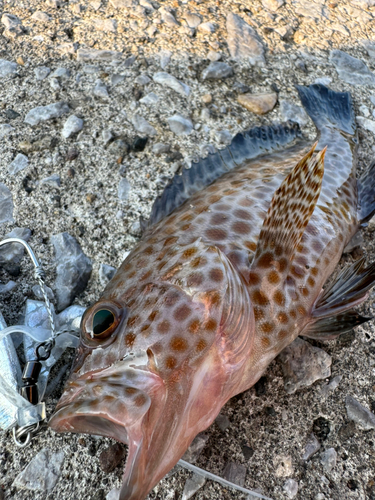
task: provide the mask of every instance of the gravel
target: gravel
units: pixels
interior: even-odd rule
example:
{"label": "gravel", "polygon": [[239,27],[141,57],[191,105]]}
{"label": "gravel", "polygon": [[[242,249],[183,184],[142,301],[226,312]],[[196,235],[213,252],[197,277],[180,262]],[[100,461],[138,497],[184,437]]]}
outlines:
{"label": "gravel", "polygon": [[[140,215],[147,219],[153,202],[176,171],[197,157],[223,147],[221,130],[234,134],[254,127],[294,118],[301,124],[305,138],[315,138],[313,124],[303,111],[294,86],[322,82],[337,91],[351,91],[359,130],[359,170],[372,161],[375,149],[374,127],[375,91],[372,83],[375,70],[375,6],[366,1],[255,0],[251,2],[217,1],[92,0],[85,2],[14,0],[4,2],[0,38],[0,130],[9,130],[1,139],[0,214],[2,237],[17,226],[32,230],[30,242],[46,270],[47,283],[57,297],[55,256],[50,236],[65,232],[75,238],[84,253],[92,261],[92,273],[86,287],[72,302],[84,308],[99,298],[103,288],[99,271],[102,263],[118,269],[125,253],[132,249],[140,237],[137,225]],[[349,395],[372,414],[375,357],[373,321],[333,342],[308,342],[331,356],[331,375],[291,394],[285,392],[281,360],[274,360],[266,371],[266,392],[251,389],[229,401],[221,411],[231,423],[224,433],[215,423],[207,431],[195,463],[220,476],[229,462],[246,467],[245,488],[258,489],[275,500],[287,498],[283,487],[289,478],[298,483],[297,499],[316,500],[341,498],[366,500],[370,498],[375,464],[373,429],[365,430],[347,414],[346,399]],[[5,498],[14,500],[93,499],[100,491],[103,498],[121,483],[121,466],[107,474],[100,469],[99,455],[112,441],[87,435],[81,445],[81,435],[58,435],[43,427],[29,448],[16,449],[9,433],[0,434],[0,460]],[[13,486],[15,479],[42,448],[65,454],[59,481],[51,492],[29,491]],[[0,308],[8,324],[17,324],[34,285],[31,263],[24,257],[18,277],[0,269],[1,283],[16,282],[15,288],[0,295]],[[150,498],[180,498],[191,473],[180,469],[157,484]],[[258,117],[238,103],[238,95],[248,93],[255,95],[277,93],[278,101],[273,109]],[[208,480],[194,495],[197,500],[242,499],[246,497]],[[190,89],[188,96],[154,81],[154,75],[163,71]],[[369,222],[361,248],[370,263],[375,260],[374,222]],[[176,114],[193,124],[189,134],[176,135],[168,120]],[[332,448],[337,452],[337,464],[328,474],[320,462],[320,453]],[[62,136],[65,123],[71,114],[84,121],[83,128],[67,137]],[[305,460],[301,460],[312,431],[322,449]],[[28,158],[27,166],[12,176],[7,168],[20,153]],[[47,400],[47,414],[51,415],[66,376]],[[364,316],[374,317],[374,291],[359,311]],[[134,126],[136,114],[145,120],[156,134],[140,131]],[[107,93],[97,97],[93,91],[99,79]],[[42,182],[54,175],[60,176],[60,185]],[[352,262],[356,250],[342,258],[342,263]],[[32,16],[39,11],[45,14],[43,22]],[[64,363],[70,366],[73,353],[66,354]],[[189,13],[195,18],[194,26],[188,23]],[[362,106],[368,107],[369,116],[365,116]],[[202,99],[206,94],[212,97],[206,103]],[[142,139],[142,147],[132,147]]]}

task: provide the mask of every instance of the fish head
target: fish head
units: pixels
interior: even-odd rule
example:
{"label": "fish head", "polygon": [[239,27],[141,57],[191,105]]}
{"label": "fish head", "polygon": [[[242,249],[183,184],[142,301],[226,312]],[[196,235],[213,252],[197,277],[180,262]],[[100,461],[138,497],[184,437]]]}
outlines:
{"label": "fish head", "polygon": [[[125,500],[142,500],[152,488],[179,460],[197,434],[211,424],[226,401],[240,390],[241,378],[241,367],[245,365],[254,340],[255,325],[253,312],[246,288],[231,263],[217,247],[207,247],[199,241],[190,247],[191,257],[182,258],[183,248],[173,254],[167,269],[142,284],[137,280],[129,282],[125,288],[120,287],[118,279],[106,289],[102,298],[85,312],[82,322],[81,340],[67,385],[49,425],[58,432],[80,432],[109,436],[127,444],[129,448],[120,499]],[[196,272],[198,259],[200,263],[199,278]]]}

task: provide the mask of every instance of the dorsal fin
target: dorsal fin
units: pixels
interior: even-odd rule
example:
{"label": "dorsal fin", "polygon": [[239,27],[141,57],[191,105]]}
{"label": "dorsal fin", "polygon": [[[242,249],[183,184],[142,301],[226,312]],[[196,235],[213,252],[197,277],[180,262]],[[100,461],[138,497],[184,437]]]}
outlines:
{"label": "dorsal fin", "polygon": [[149,220],[141,222],[143,230],[160,221],[181,205],[195,193],[201,190],[219,178],[225,173],[240,165],[246,160],[255,158],[261,155],[268,154],[284,147],[300,135],[299,125],[291,121],[281,124],[254,128],[246,132],[237,134],[229,146],[195,163],[189,169],[183,168],[182,175],[176,174],[160,196],[155,200]]}
{"label": "dorsal fin", "polygon": [[296,247],[300,241],[316,205],[320,193],[324,170],[324,158],[326,147],[313,158],[316,142],[310,151],[301,159],[282,183],[272,198],[269,209],[261,230],[253,262],[252,268],[268,263],[267,267],[279,257],[284,257],[290,262],[293,258]]}

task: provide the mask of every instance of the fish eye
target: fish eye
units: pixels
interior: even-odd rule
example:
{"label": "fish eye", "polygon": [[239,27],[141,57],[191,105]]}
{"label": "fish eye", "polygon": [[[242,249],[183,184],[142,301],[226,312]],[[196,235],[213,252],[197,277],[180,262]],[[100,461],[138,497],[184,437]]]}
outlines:
{"label": "fish eye", "polygon": [[82,340],[89,345],[96,345],[98,341],[109,339],[115,331],[124,315],[124,310],[116,303],[112,303],[112,301],[101,301],[87,310],[82,320]]}

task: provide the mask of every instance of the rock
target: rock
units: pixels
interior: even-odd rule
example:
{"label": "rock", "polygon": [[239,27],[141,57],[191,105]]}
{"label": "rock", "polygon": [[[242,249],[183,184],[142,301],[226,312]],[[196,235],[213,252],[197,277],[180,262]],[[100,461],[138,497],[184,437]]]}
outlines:
{"label": "rock", "polygon": [[114,444],[109,446],[102,451],[99,457],[100,467],[105,473],[109,473],[113,471],[120,463],[124,459],[126,455],[125,449],[123,445],[119,443]]}
{"label": "rock", "polygon": [[56,78],[52,78],[51,77],[50,82],[51,89],[56,91],[61,89],[61,87],[58,80]]}
{"label": "rock", "polygon": [[332,361],[331,356],[324,351],[297,337],[295,341],[283,350],[279,356],[282,366],[284,378],[284,386],[287,393],[291,394],[302,388],[310,386],[317,380],[329,377],[331,372],[330,368]]}
{"label": "rock", "polygon": [[65,457],[63,450],[55,453],[47,448],[43,448],[31,461],[23,471],[18,475],[13,484],[14,487],[23,488],[30,490],[34,490],[49,491],[53,489],[59,479],[63,462]]}
{"label": "rock", "polygon": [[197,28],[199,32],[206,33],[214,33],[215,31],[215,26],[210,22],[204,22],[206,23],[201,23]]}
{"label": "rock", "polygon": [[66,139],[70,137],[72,135],[82,130],[83,126],[83,120],[74,115],[71,115],[64,124],[62,132],[62,136]]}
{"label": "rock", "polygon": [[337,454],[334,448],[329,448],[320,455],[322,465],[325,472],[330,473],[335,466],[336,466],[337,458]]}
{"label": "rock", "polygon": [[247,445],[243,445],[241,448],[243,455],[245,459],[245,460],[249,460],[254,454],[254,450],[248,446]]}
{"label": "rock", "polygon": [[44,66],[40,66],[35,68],[34,71],[35,78],[40,81],[44,79],[49,75],[51,71],[50,68]]}
{"label": "rock", "polygon": [[8,171],[10,175],[14,175],[18,172],[24,169],[28,166],[29,161],[27,157],[23,154],[21,153],[20,152],[10,164],[8,167]]}
{"label": "rock", "polygon": [[319,417],[313,421],[313,432],[317,437],[320,441],[325,441],[328,437],[330,433],[331,429],[331,426],[330,421],[323,417]]}
{"label": "rock", "polygon": [[[114,488],[105,496],[106,500],[119,500],[120,490],[121,489]],[[115,0],[110,0],[113,1]]]}
{"label": "rock", "polygon": [[194,463],[198,458],[207,442],[209,438],[209,436],[203,433],[201,433],[196,436],[187,450],[183,456],[182,459],[190,463]]}
{"label": "rock", "polygon": [[61,102],[54,103],[44,106],[39,106],[30,110],[27,114],[24,121],[29,124],[33,126],[37,125],[41,122],[60,117],[70,111],[70,108],[66,102],[60,101]]}
{"label": "rock", "polygon": [[294,499],[298,492],[298,484],[295,480],[291,479],[289,479],[284,483],[283,488],[283,489],[289,499]]}
{"label": "rock", "polygon": [[348,418],[358,424],[362,429],[366,430],[375,429],[375,415],[366,408],[359,403],[356,399],[349,395],[345,399],[345,401]]}
{"label": "rock", "polygon": [[16,281],[15,283],[12,279],[5,284],[0,284],[0,292],[1,294],[10,292],[11,291],[17,286]]}
{"label": "rock", "polygon": [[14,76],[17,72],[18,66],[16,63],[12,62],[2,59],[0,59],[0,78],[2,78],[10,76]]}
{"label": "rock", "polygon": [[266,394],[266,388],[267,378],[265,375],[258,380],[254,386],[255,392],[256,392],[256,396],[259,397],[265,394]]}
{"label": "rock", "polygon": [[2,139],[5,137],[14,130],[16,130],[11,125],[7,124],[1,124],[0,127],[0,139]]}
{"label": "rock", "polygon": [[214,80],[221,79],[233,76],[233,68],[226,63],[222,62],[212,62],[208,67],[203,70],[202,75],[202,80],[207,80],[212,79]]}
{"label": "rock", "polygon": [[246,474],[247,470],[245,466],[243,465],[231,462],[228,462],[225,467],[223,473],[223,478],[233,483],[243,487],[245,483]]}
{"label": "rock", "polygon": [[101,98],[105,99],[109,97],[108,91],[106,85],[99,79],[98,78],[95,82],[95,86],[93,92],[95,96]]}
{"label": "rock", "polygon": [[159,97],[153,92],[151,92],[139,100],[139,102],[146,105],[147,106],[151,106],[158,103],[159,101]]}
{"label": "rock", "polygon": [[202,21],[202,17],[200,15],[188,12],[189,13],[185,14],[184,19],[186,20],[187,24],[190,28],[196,28],[200,25]]}
{"label": "rock", "polygon": [[188,119],[178,114],[176,114],[171,117],[167,119],[170,128],[172,132],[173,132],[177,135],[186,135],[191,133],[193,129],[193,124],[190,119]]}
{"label": "rock", "polygon": [[125,75],[118,74],[114,74],[112,75],[111,76],[111,85],[114,86],[118,85],[120,83],[125,79]]}
{"label": "rock", "polygon": [[102,138],[105,145],[107,145],[114,137],[114,136],[111,131],[112,130],[106,129],[105,128],[102,132]]}
{"label": "rock", "polygon": [[159,53],[160,57],[160,65],[162,69],[165,69],[169,64],[171,59],[172,53],[173,52],[169,51],[164,50]]}
{"label": "rock", "polygon": [[100,283],[104,288],[113,277],[116,272],[116,268],[106,264],[100,264],[99,273],[99,279]]}
{"label": "rock", "polygon": [[131,188],[131,186],[127,179],[123,178],[122,178],[119,183],[118,188],[118,196],[120,200],[121,201],[125,201],[128,199]]}
{"label": "rock", "polygon": [[212,101],[212,95],[210,94],[207,94],[203,95],[201,99],[202,99],[202,102],[206,104],[210,104]]}
{"label": "rock", "polygon": [[307,124],[309,119],[306,113],[303,108],[288,101],[284,100],[280,100],[280,110],[282,117],[282,121],[286,121],[290,120],[298,123],[301,127]]}
{"label": "rock", "polygon": [[18,118],[21,115],[12,109],[8,108],[5,112],[6,118],[10,120]]}
{"label": "rock", "polygon": [[211,51],[207,54],[207,59],[208,59],[212,62],[216,62],[220,60],[222,56],[222,54],[221,52]]}
{"label": "rock", "polygon": [[152,148],[152,152],[157,155],[163,154],[164,153],[168,153],[170,150],[170,145],[162,143],[156,143]]}
{"label": "rock", "polygon": [[180,500],[189,500],[199,489],[203,487],[206,481],[205,477],[199,474],[194,473],[191,478],[186,481],[182,495],[182,499]]}
{"label": "rock", "polygon": [[71,77],[71,73],[69,69],[62,67],[58,67],[51,75],[51,77],[56,78],[64,79],[68,79]]}
{"label": "rock", "polygon": [[368,68],[365,63],[358,59],[351,56],[345,52],[338,50],[331,50],[329,58],[330,62],[334,64],[340,78],[349,84],[358,85],[367,85],[373,87],[375,86],[375,75]]}
{"label": "rock", "polygon": [[189,96],[190,92],[190,87],[177,79],[173,76],[165,72],[158,72],[153,75],[154,82],[158,83],[166,87],[168,87],[174,90],[181,95],[185,96]]}
{"label": "rock", "polygon": [[147,75],[145,74],[141,74],[143,75],[139,75],[136,79],[136,83],[140,85],[144,86],[150,83],[151,82],[151,78]]}
{"label": "rock", "polygon": [[375,134],[375,121],[369,119],[361,116],[356,116],[356,120],[359,125],[363,128]]}
{"label": "rock", "polygon": [[[44,300],[44,296],[42,292],[41,286],[38,284],[37,284],[32,287],[32,290],[35,296],[38,300],[42,301]],[[48,299],[52,301],[55,297],[53,292],[51,288],[50,288],[46,285],[44,285],[44,288],[47,295]]]}
{"label": "rock", "polygon": [[277,11],[277,10],[285,4],[285,0],[262,0],[262,5],[267,9],[273,12]]}
{"label": "rock", "polygon": [[0,183],[0,223],[9,222],[13,222],[13,203],[12,194],[8,187],[2,183]]}
{"label": "rock", "polygon": [[143,137],[135,136],[134,140],[131,146],[131,149],[135,152],[139,152],[144,151],[145,148],[148,141],[148,137]]}
{"label": "rock", "polygon": [[265,63],[264,52],[264,48],[260,39],[254,29],[247,24],[241,17],[233,13],[229,13],[226,20],[227,34],[227,41],[230,54],[233,59],[238,60],[245,59],[251,63],[252,65]]}
{"label": "rock", "polygon": [[315,435],[311,433],[305,446],[305,450],[302,456],[302,460],[306,461],[319,450],[321,446]]}
{"label": "rock", "polygon": [[56,281],[55,285],[57,300],[57,309],[60,311],[69,306],[77,295],[83,291],[86,287],[91,274],[92,268],[91,260],[84,254],[80,246],[75,238],[66,232],[51,236],[51,241],[55,248],[56,272]]}
{"label": "rock", "polygon": [[61,179],[59,175],[57,174],[52,174],[52,175],[48,177],[41,180],[41,184],[45,184],[54,188],[59,188],[61,185]]}
{"label": "rock", "polygon": [[355,435],[356,431],[356,427],[354,421],[350,421],[349,423],[341,426],[338,432],[338,434],[339,438],[343,441],[345,441],[349,439]]}
{"label": "rock", "polygon": [[112,19],[97,19],[95,22],[95,26],[97,30],[105,32],[109,32],[116,33],[117,29],[117,24],[116,20]]}
{"label": "rock", "polygon": [[363,105],[362,104],[359,108],[360,113],[364,116],[367,117],[369,117],[370,113],[370,111],[367,106]]}
{"label": "rock", "polygon": [[281,455],[275,457],[274,462],[275,473],[274,473],[276,477],[287,477],[293,474],[294,473],[294,469],[292,463],[292,456]]}
{"label": "rock", "polygon": [[257,94],[242,94],[238,96],[238,102],[247,109],[255,114],[262,115],[272,110],[276,104],[277,100],[277,95],[274,91],[273,93]]}
{"label": "rock", "polygon": [[50,16],[47,14],[41,11],[37,11],[32,14],[31,18],[36,21],[45,23],[49,23],[51,20]]}
{"label": "rock", "polygon": [[76,305],[72,305],[61,312],[61,313],[57,315],[57,321],[56,319],[58,329],[66,329],[75,332],[80,332],[80,328],[81,320],[86,308],[81,306]]}
{"label": "rock", "polygon": [[[25,252],[24,246],[18,243],[10,243],[0,247],[0,265],[4,267],[7,271],[8,270],[21,262]],[[14,228],[13,230],[5,235],[4,239],[13,238],[18,238],[28,242],[31,236],[31,232],[30,229],[24,228]]]}
{"label": "rock", "polygon": [[323,399],[326,399],[329,395],[332,392],[337,388],[342,379],[342,376],[340,375],[335,377],[328,383],[321,388],[321,392]]}
{"label": "rock", "polygon": [[220,414],[216,417],[215,421],[221,431],[224,432],[230,426],[230,422],[227,416],[222,414]]}
{"label": "rock", "polygon": [[153,136],[157,135],[157,132],[155,128],[144,118],[138,114],[135,114],[132,119],[132,123],[134,127],[137,131],[141,133],[149,136]]}
{"label": "rock", "polygon": [[6,27],[4,28],[11,29],[15,28],[18,26],[22,24],[20,20],[17,16],[8,13],[4,13],[1,18],[1,23]]}
{"label": "rock", "polygon": [[[81,48],[77,50],[77,61],[84,62],[94,60],[106,62],[114,60],[120,59],[122,54],[119,52],[107,50],[101,50]],[[131,56],[129,59],[135,60],[135,56]]]}
{"label": "rock", "polygon": [[228,129],[223,129],[225,130],[215,131],[215,137],[216,141],[220,144],[229,145],[232,141],[232,135]]}
{"label": "rock", "polygon": [[375,42],[368,40],[362,40],[361,42],[362,44],[365,48],[367,52],[370,57],[375,58]]}
{"label": "rock", "polygon": [[179,27],[180,25],[176,20],[172,13],[165,9],[166,8],[162,8],[158,10],[161,14],[161,18],[164,23],[170,27],[175,28],[175,27]]}

